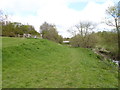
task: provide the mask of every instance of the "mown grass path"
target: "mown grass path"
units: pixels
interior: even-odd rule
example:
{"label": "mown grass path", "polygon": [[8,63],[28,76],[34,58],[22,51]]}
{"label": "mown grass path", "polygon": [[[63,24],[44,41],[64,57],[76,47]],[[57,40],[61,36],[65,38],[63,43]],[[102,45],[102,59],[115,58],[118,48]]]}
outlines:
{"label": "mown grass path", "polygon": [[96,87],[103,88],[114,88],[118,87],[118,74],[117,69],[113,71],[112,67],[105,65],[103,62],[96,58],[96,56],[91,50],[82,48],[72,48],[54,43],[46,40],[40,39],[42,40],[38,39],[8,38],[3,38],[3,48],[2,52],[3,58],[3,70],[2,68],[3,74],[3,88],[98,88]]}

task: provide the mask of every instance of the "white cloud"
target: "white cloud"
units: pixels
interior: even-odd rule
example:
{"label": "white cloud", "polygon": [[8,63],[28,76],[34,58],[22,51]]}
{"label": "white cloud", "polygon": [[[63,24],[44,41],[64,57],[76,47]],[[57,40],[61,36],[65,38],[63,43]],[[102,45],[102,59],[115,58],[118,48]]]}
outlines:
{"label": "white cloud", "polygon": [[[109,1],[103,0],[101,0],[102,4],[96,3],[97,2],[101,1],[99,0],[2,0],[2,1],[0,0],[0,8],[8,12],[8,13],[12,13],[10,15],[10,17],[12,21],[17,21],[26,24],[28,23],[34,26],[35,26],[36,30],[39,31],[39,28],[41,24],[45,21],[49,22],[47,23],[52,23],[56,25],[59,32],[64,36],[69,36],[68,32],[67,31],[69,28],[75,24],[76,24],[81,20],[87,20],[92,21],[97,23],[101,22],[101,21],[105,16],[105,10],[109,5],[113,4],[113,1],[107,0]],[[69,8],[68,5],[73,2],[88,2],[88,3],[85,8],[81,11],[78,11],[74,9]]]}

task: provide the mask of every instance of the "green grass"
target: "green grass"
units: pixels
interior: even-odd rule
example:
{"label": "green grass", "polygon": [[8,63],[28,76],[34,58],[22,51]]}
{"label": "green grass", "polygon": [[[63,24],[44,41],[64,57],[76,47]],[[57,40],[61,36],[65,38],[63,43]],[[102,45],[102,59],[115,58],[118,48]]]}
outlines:
{"label": "green grass", "polygon": [[0,38],[0,90],[2,87],[2,38]]}
{"label": "green grass", "polygon": [[72,48],[58,44],[55,43],[47,40],[41,39],[33,39],[13,38],[3,37],[2,58],[3,62],[2,73],[3,77],[2,78],[2,82],[3,88],[117,88],[118,86],[118,74],[117,69],[107,65],[98,59],[95,57],[97,57],[91,50],[82,48]]}

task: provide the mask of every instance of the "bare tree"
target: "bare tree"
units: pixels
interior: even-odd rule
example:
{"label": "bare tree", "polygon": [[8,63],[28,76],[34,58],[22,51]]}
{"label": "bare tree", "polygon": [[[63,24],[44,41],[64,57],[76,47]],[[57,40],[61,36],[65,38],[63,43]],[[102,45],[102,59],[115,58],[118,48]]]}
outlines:
{"label": "bare tree", "polygon": [[0,9],[0,22],[4,21],[3,20],[3,13]]}
{"label": "bare tree", "polygon": [[6,16],[2,10],[0,10],[0,37],[2,34],[2,27],[5,22],[6,19],[7,21],[7,14]]}
{"label": "bare tree", "polygon": [[85,21],[81,22],[78,24],[74,26],[76,27],[78,32],[80,35],[85,37],[86,36],[91,33],[94,28],[95,30],[95,26],[97,26],[91,22]]}
{"label": "bare tree", "polygon": [[6,16],[2,10],[0,10],[0,22],[5,22],[3,21],[7,19],[7,14]]}
{"label": "bare tree", "polygon": [[77,30],[76,32],[75,27],[72,27],[66,31],[71,34],[72,38],[73,37],[77,35]]}
{"label": "bare tree", "polygon": [[3,17],[3,13],[0,9],[0,35],[2,35],[2,25],[4,18]]}
{"label": "bare tree", "polygon": [[81,47],[89,48],[94,47],[95,41],[97,41],[92,39],[94,39],[93,36],[95,35],[92,34],[93,28],[94,30],[96,25],[91,22],[85,21],[81,22],[79,24],[75,25],[75,28],[77,28],[73,31],[74,33],[76,29],[77,34],[71,39],[71,41],[74,46]]}
{"label": "bare tree", "polygon": [[108,7],[107,11],[106,9],[106,13],[107,13],[109,17],[107,18],[109,18],[106,22],[106,24],[110,26],[115,27],[118,35],[118,60],[120,60],[120,20],[119,22],[120,16],[120,2],[116,5]]}

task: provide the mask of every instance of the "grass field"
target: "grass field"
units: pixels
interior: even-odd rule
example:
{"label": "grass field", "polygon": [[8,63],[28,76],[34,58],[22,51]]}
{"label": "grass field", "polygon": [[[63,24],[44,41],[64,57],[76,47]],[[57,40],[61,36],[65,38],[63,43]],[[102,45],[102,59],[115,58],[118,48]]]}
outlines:
{"label": "grass field", "polygon": [[117,88],[118,86],[118,74],[117,69],[113,68],[113,65],[109,66],[104,63],[97,58],[97,54],[96,56],[91,50],[82,48],[71,48],[67,46],[60,45],[50,41],[42,39],[33,39],[15,38],[11,38],[5,37],[4,36],[2,46],[3,44],[2,51],[2,76],[3,74],[2,81],[3,85],[2,83],[3,88]]}
{"label": "grass field", "polygon": [[0,38],[0,90],[2,87],[2,38]]}

